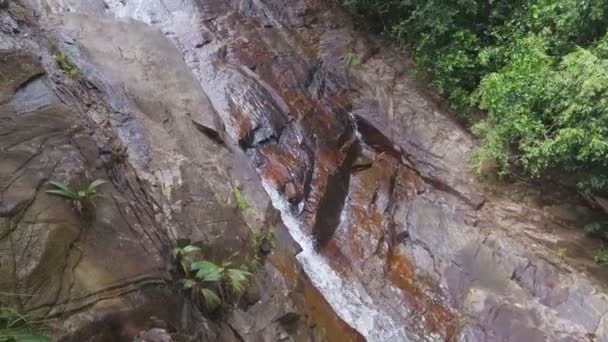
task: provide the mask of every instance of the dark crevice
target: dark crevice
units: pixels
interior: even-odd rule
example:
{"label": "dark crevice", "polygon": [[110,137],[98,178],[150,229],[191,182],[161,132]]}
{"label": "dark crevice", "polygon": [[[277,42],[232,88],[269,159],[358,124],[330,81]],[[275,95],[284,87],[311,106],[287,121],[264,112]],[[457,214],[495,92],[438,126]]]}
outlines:
{"label": "dark crevice", "polygon": [[217,144],[228,149],[228,151],[232,152],[231,148],[227,145],[221,133],[216,130],[213,129],[201,124],[194,120],[191,120],[195,128],[202,133],[207,137]]}
{"label": "dark crevice", "polygon": [[351,172],[351,167],[355,160],[360,148],[359,144],[355,142],[351,144],[346,153],[345,159],[341,165],[328,177],[326,188],[318,203],[313,228],[313,235],[315,236],[318,248],[322,249],[329,241],[340,223],[340,218],[349,192]]}

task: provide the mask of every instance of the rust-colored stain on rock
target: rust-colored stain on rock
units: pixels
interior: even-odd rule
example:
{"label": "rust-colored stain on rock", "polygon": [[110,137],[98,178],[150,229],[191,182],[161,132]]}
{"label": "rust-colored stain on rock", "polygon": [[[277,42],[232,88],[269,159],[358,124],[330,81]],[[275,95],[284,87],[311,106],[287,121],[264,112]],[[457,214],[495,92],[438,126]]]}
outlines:
{"label": "rust-colored stain on rock", "polygon": [[448,308],[443,305],[439,302],[428,297],[421,289],[418,283],[419,281],[412,264],[405,256],[393,254],[389,257],[389,270],[387,276],[388,280],[402,291],[405,301],[408,307],[421,317],[424,317],[424,327],[428,332],[441,334],[448,340],[455,332],[457,328],[457,322],[455,314]]}

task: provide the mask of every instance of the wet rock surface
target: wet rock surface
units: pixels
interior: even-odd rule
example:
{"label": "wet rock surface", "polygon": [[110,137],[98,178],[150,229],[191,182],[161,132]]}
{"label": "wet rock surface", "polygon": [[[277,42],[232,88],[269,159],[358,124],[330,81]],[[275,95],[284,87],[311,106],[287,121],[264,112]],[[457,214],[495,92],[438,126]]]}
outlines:
{"label": "wet rock surface", "polygon": [[[15,28],[0,34],[2,89],[0,113],[0,304],[18,309],[48,323],[51,334],[60,341],[166,341],[168,336],[177,341],[188,340],[223,341],[260,340],[273,341],[275,335],[309,341],[323,341],[325,334],[303,306],[290,299],[300,289],[285,287],[282,276],[271,263],[266,264],[258,282],[274,282],[276,290],[254,303],[267,320],[243,333],[225,322],[205,319],[178,289],[177,279],[173,279],[170,251],[181,240],[204,244],[207,257],[220,261],[236,252],[244,253],[248,250],[250,230],[235,208],[232,192],[232,182],[241,182],[256,208],[249,223],[257,226],[268,225],[266,215],[272,209],[254,171],[241,154],[232,153],[215,139],[201,132],[201,128],[220,132],[214,110],[174,46],[157,30],[142,23],[79,15],[45,17],[47,30],[43,35],[38,24],[23,14],[32,10],[12,2],[9,12],[0,12],[1,19]],[[49,181],[58,181],[77,188],[93,179],[109,180],[100,189],[101,196],[82,212],[77,212],[69,201],[46,193]],[[60,50],[79,73],[72,78],[54,61]],[[283,261],[292,266],[294,280],[306,281],[292,254]],[[287,314],[301,320],[296,333],[278,319]],[[334,313],[318,292],[314,297],[319,305]],[[251,316],[246,306],[242,312]]]}
{"label": "wet rock surface", "polygon": [[[1,291],[33,294],[0,299],[44,318],[56,319],[57,334],[69,341],[116,339],[125,341],[160,327],[157,319],[200,340],[411,341],[608,341],[608,298],[605,292],[606,271],[575,257],[595,249],[576,227],[589,214],[566,199],[555,199],[535,191],[489,189],[472,176],[469,163],[476,144],[414,80],[410,65],[382,52],[369,38],[353,30],[349,18],[327,1],[207,0],[45,1],[32,9],[44,31],[40,32],[18,2],[0,15],[8,30],[2,30],[0,60],[0,154],[0,239]],[[172,291],[167,255],[176,240],[202,241],[217,259],[247,249],[248,228],[235,209],[230,190],[236,180],[253,205],[245,220],[253,225],[280,224],[270,205],[280,209],[285,228],[260,277],[262,292],[251,295],[250,306],[232,312],[223,322],[208,321]],[[93,177],[112,180],[89,218],[75,213],[67,202],[44,193],[47,180],[58,180],[76,186]],[[58,69],[50,50],[50,42],[73,62],[82,76],[76,81]],[[573,252],[571,260],[559,260],[554,249],[564,246]],[[353,55],[362,60],[358,66],[348,61]]]}

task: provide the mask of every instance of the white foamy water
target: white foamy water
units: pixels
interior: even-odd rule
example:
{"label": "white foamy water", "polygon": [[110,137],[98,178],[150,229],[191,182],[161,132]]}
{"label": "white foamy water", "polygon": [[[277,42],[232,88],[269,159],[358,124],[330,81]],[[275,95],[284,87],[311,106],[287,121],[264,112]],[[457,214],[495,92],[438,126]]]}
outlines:
{"label": "white foamy water", "polygon": [[404,329],[397,324],[379,309],[357,278],[344,279],[329,265],[326,259],[315,251],[313,239],[302,230],[301,222],[291,214],[288,202],[267,182],[263,180],[262,185],[269,196],[275,208],[281,212],[282,219],[294,239],[302,247],[302,252],[297,255],[297,259],[314,285],[322,294],[340,318],[366,338],[368,342],[407,341]]}

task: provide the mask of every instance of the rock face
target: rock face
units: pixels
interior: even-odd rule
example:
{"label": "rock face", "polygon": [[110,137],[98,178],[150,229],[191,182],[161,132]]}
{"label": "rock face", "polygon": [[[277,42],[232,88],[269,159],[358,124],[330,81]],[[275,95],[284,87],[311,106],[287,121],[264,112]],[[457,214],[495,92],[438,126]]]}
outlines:
{"label": "rock face", "polygon": [[[423,341],[608,341],[608,297],[603,286],[607,272],[577,257],[597,248],[572,227],[590,214],[573,201],[514,186],[511,193],[485,188],[468,169],[476,144],[412,78],[410,63],[381,52],[371,39],[353,30],[349,18],[328,1],[190,0],[69,1],[47,0],[30,3],[16,2],[0,14],[0,251],[0,302],[49,320],[54,334],[66,341],[149,340],[167,338],[208,341]],[[251,288],[242,306],[218,320],[205,319],[177,290],[171,269],[170,250],[179,240],[203,243],[207,256],[218,261],[249,248],[247,221],[251,226],[278,225],[278,244],[259,276],[259,289]],[[55,180],[77,187],[96,177],[112,181],[102,186],[103,195],[87,213],[77,213],[66,200],[45,193],[48,181]],[[231,189],[238,185],[252,206],[243,216],[236,211]],[[78,73],[69,77],[54,58],[64,56]],[[565,247],[572,255],[563,261],[554,254],[557,247]],[[363,62],[354,66],[349,56],[356,56]]]}
{"label": "rock face", "polygon": [[[147,341],[166,340],[164,329],[179,340],[190,339],[217,341],[259,340],[274,341],[281,337],[315,341],[323,339],[326,333],[319,330],[317,318],[309,316],[298,295],[307,281],[290,251],[281,261],[291,270],[289,283],[273,265],[267,262],[257,282],[274,284],[274,290],[232,314],[250,320],[250,309],[260,313],[261,323],[243,330],[220,321],[208,321],[179,293],[177,280],[173,278],[170,250],[180,241],[203,243],[207,257],[220,261],[236,252],[245,253],[249,247],[249,229],[235,208],[232,192],[233,182],[244,184],[244,193],[256,203],[250,225],[268,224],[270,204],[251,167],[239,160],[245,158],[217,142],[215,112],[176,49],[160,32],[142,23],[74,15],[47,17],[50,33],[42,35],[36,23],[25,14],[33,10],[20,3],[12,3],[9,12],[0,12],[2,23],[0,62],[1,99],[0,104],[0,253],[0,303],[48,321],[50,333],[62,341],[131,341],[136,337]],[[46,193],[49,181],[59,181],[76,189],[94,179],[110,180],[100,188],[101,196],[94,200],[94,205],[79,214],[68,200]],[[356,337],[356,333],[336,317],[326,326]],[[71,78],[54,59],[63,55],[78,73]],[[307,291],[319,308],[330,308],[319,292]]]}

